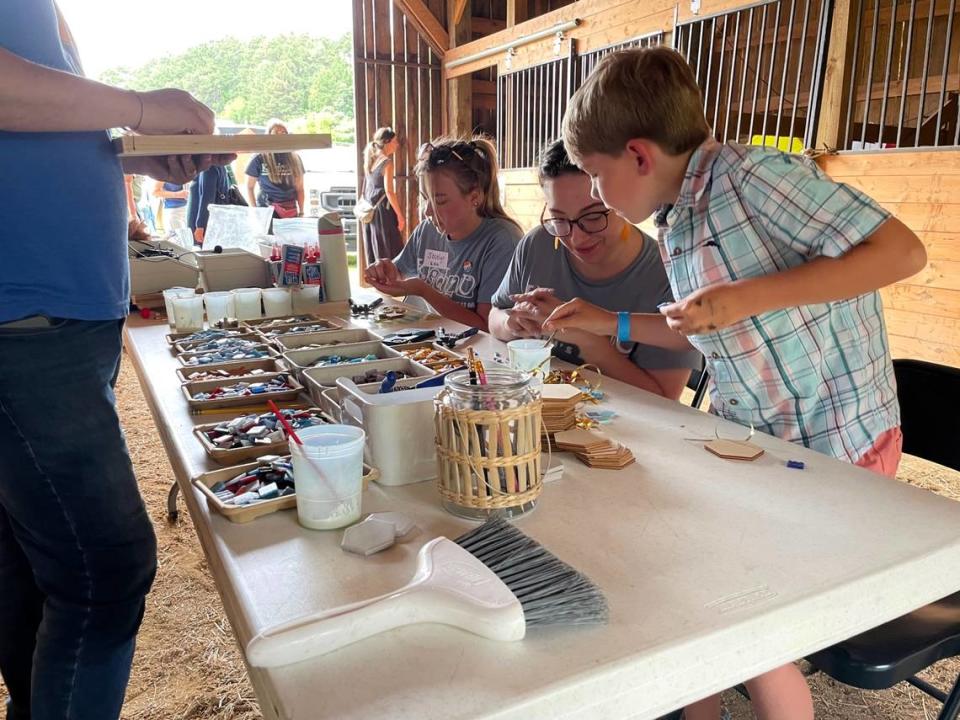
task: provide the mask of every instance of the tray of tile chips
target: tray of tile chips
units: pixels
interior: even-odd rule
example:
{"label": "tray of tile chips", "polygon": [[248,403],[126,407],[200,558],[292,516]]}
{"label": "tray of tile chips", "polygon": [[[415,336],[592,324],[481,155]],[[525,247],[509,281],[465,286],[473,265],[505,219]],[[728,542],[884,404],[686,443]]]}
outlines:
{"label": "tray of tile chips", "polygon": [[346,326],[348,322],[336,317],[322,317],[314,315],[306,314],[272,318],[266,318],[242,321],[241,325],[266,337],[272,338],[278,335],[291,332],[293,328],[300,328],[299,332],[307,332],[307,328],[313,328],[308,331],[336,330]]}
{"label": "tray of tile chips", "polygon": [[252,339],[238,338],[223,338],[218,340],[210,341],[209,345],[199,347],[192,351],[180,353],[177,358],[181,365],[189,367],[194,367],[206,365],[244,362],[250,360],[277,357],[278,353],[267,344],[263,343],[259,338]]}
{"label": "tray of tile chips", "polygon": [[235,378],[224,380],[217,379],[188,382],[181,385],[182,392],[189,405],[193,408],[224,408],[234,406],[264,404],[269,400],[277,401],[294,399],[305,389],[290,373],[280,372],[278,373],[264,373],[255,377]]}
{"label": "tray of tile chips", "polygon": [[[289,456],[265,455],[252,462],[205,473],[193,479],[193,484],[206,498],[209,507],[233,522],[244,523],[277,511],[296,507],[296,499],[292,464]],[[379,472],[364,462],[363,488],[379,478]]]}
{"label": "tray of tile chips", "polygon": [[[377,340],[316,349],[295,349],[284,352],[282,356],[293,369],[300,371],[315,367],[327,367],[350,364],[356,364],[381,359],[401,357],[399,352],[386,346],[381,341]],[[344,375],[350,371],[345,369]]]}
{"label": "tray of tile chips", "polygon": [[[226,420],[195,426],[194,432],[207,454],[220,464],[229,465],[245,462],[267,454],[286,454],[288,450],[288,438],[285,430],[271,410],[260,413],[249,413]],[[335,424],[334,418],[317,408],[281,409],[281,413],[295,430],[322,424]]]}
{"label": "tray of tile chips", "polygon": [[456,353],[432,342],[423,342],[408,345],[392,346],[401,354],[411,360],[425,366],[438,373],[447,372],[445,371],[466,367],[466,362],[464,358]]}
{"label": "tray of tile chips", "polygon": [[191,367],[179,367],[176,372],[181,383],[187,382],[218,379],[222,381],[232,378],[247,377],[286,371],[286,367],[281,359],[271,357],[240,362],[222,363]]}
{"label": "tray of tile chips", "polygon": [[166,336],[168,343],[175,354],[194,351],[199,347],[210,345],[215,341],[223,339],[238,339],[253,340],[257,342],[262,342],[258,335],[251,330],[243,329],[231,329],[227,330],[215,329],[209,329],[190,333],[171,333]]}
{"label": "tray of tile chips", "polygon": [[354,344],[362,342],[379,341],[379,338],[365,329],[357,328],[353,329],[330,330],[309,332],[285,333],[273,337],[272,341],[284,351],[296,349],[315,349],[324,348],[347,344]]}
{"label": "tray of tile chips", "polygon": [[175,345],[179,344],[192,343],[200,340],[209,339],[216,337],[248,337],[254,335],[254,331],[247,328],[237,328],[225,329],[209,328],[211,329],[189,332],[174,332],[166,335],[166,342],[176,351]]}

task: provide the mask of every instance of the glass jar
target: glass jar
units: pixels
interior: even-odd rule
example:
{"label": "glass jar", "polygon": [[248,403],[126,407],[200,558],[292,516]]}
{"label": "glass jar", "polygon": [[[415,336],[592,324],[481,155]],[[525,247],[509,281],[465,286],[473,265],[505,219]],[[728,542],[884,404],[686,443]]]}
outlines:
{"label": "glass jar", "polygon": [[[456,371],[445,378],[446,397],[440,401],[459,415],[454,433],[472,433],[474,438],[458,438],[463,446],[472,447],[487,461],[489,452],[494,452],[498,458],[510,462],[513,457],[531,453],[538,446],[540,434],[540,412],[538,406],[534,414],[532,405],[539,401],[541,385],[528,374],[505,368],[491,368],[485,374],[485,385],[467,370]],[[470,519],[483,520],[496,511],[511,518],[533,510],[540,487],[539,455],[535,462],[524,463],[520,468],[510,464],[506,467],[472,468],[469,488],[464,488],[462,474],[455,488],[442,493],[442,505],[449,513]],[[483,411],[504,412],[503,417],[481,422],[469,411]],[[515,411],[525,407],[530,408],[532,413],[518,417]],[[484,507],[478,498],[488,495],[489,507]],[[521,432],[518,423],[528,423]],[[441,475],[440,485],[444,488],[444,479]]]}

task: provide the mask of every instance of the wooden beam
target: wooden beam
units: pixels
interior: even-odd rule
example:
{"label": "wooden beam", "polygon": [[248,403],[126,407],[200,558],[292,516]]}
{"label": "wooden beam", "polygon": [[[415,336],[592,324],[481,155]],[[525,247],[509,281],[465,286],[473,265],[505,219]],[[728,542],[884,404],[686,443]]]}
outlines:
{"label": "wooden beam", "polygon": [[530,18],[529,11],[529,0],[507,0],[506,19],[506,26],[511,27],[525,21]]}
{"label": "wooden beam", "polygon": [[423,37],[437,55],[442,59],[450,47],[450,40],[449,35],[441,23],[422,0],[394,0],[396,7],[405,14],[408,20]]}
{"label": "wooden beam", "polygon": [[506,27],[505,21],[474,16],[472,19],[472,30],[474,35],[486,36],[502,30]]}
{"label": "wooden beam", "polygon": [[469,0],[455,0],[453,12],[453,24],[456,25],[460,24],[463,18]]}
{"label": "wooden beam", "polygon": [[851,37],[860,18],[855,17],[852,0],[835,0],[830,37],[828,46],[816,145],[816,147],[840,148],[847,122],[846,93],[850,83],[854,61]]}
{"label": "wooden beam", "polygon": [[[473,123],[472,118],[473,103],[472,92],[472,80],[469,74],[445,82],[447,93],[446,105],[447,113],[446,130],[452,135],[467,135],[471,133]],[[466,2],[448,0],[448,30],[451,42],[451,48],[469,43],[472,39],[472,15],[464,13]]]}

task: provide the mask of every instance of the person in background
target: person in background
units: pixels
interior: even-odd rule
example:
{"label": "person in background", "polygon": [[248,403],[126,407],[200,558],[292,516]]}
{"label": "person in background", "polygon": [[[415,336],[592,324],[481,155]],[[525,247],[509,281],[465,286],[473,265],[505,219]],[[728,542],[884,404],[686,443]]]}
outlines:
{"label": "person in background", "polygon": [[[608,309],[654,312],[659,304],[673,300],[656,242],[591,196],[591,179],[570,161],[560,139],[545,148],[540,158],[539,179],[546,202],[539,226],[527,233],[518,246],[505,277],[493,298],[489,321],[490,333],[504,341],[525,337],[540,337],[543,333],[542,322],[561,304],[578,296]],[[563,354],[575,362],[596,365],[603,374],[671,399],[678,400],[692,370],[702,368],[702,358],[696,350],[676,351],[632,342],[620,343],[611,337],[573,330],[556,334],[556,341],[569,349]]]}
{"label": "person in background", "polygon": [[[603,59],[572,98],[563,121],[563,140],[570,156],[592,179],[594,196],[633,223],[654,215],[662,257],[676,300],[653,313],[615,314],[577,298],[555,309],[544,325],[545,330],[575,328],[669,348],[696,347],[704,354],[711,379],[711,413],[893,478],[901,456],[902,438],[895,380],[878,289],[921,271],[927,260],[923,243],[900,221],[856,189],[831,181],[809,158],[714,139],[703,112],[702,94],[688,62],[674,50],[662,47],[614,52]],[[790,663],[745,682],[760,720],[813,720],[812,695],[799,669]],[[686,720],[715,720],[721,715],[719,695],[686,707]]]}
{"label": "person in background", "polygon": [[[247,182],[247,196],[251,206],[272,207],[274,211],[274,218],[289,218],[304,215],[304,166],[298,154],[291,152],[283,153],[265,153],[254,156],[246,168]],[[274,119],[268,123],[267,134],[288,134],[287,126],[279,120]],[[259,193],[255,195],[255,189],[259,183]]]}
{"label": "person in background", "polygon": [[393,259],[403,250],[403,232],[405,228],[404,213],[396,196],[394,175],[395,169],[392,157],[399,146],[399,139],[391,127],[377,129],[373,139],[364,149],[364,165],[365,175],[362,196],[375,207],[373,219],[368,223],[361,223],[366,261],[370,264],[382,259]]}
{"label": "person in background", "polygon": [[439,139],[420,147],[416,171],[422,191],[426,219],[417,226],[400,254],[394,259],[381,259],[365,269],[365,279],[378,290],[389,295],[418,297],[437,313],[465,325],[487,330],[492,297],[503,277],[522,233],[520,226],[506,214],[500,202],[495,148],[488,139],[477,137],[471,139]]}
{"label": "person in background", "polygon": [[161,200],[160,223],[164,231],[168,232],[188,227],[186,210],[188,191],[183,184],[159,181],[153,183],[153,196]]}
{"label": "person in background", "polygon": [[189,186],[189,195],[187,207],[187,222],[193,234],[195,244],[202,245],[209,217],[208,205],[213,204],[226,204],[226,199],[231,185],[228,168],[215,165],[199,174],[196,180]]}
{"label": "person in background", "polygon": [[[54,0],[6,0],[0,4],[0,155],[19,171],[0,177],[0,204],[6,238],[41,237],[44,243],[5,242],[0,275],[0,673],[8,691],[6,720],[113,720],[120,715],[138,631],[157,564],[154,531],[136,483],[115,407],[113,387],[120,366],[122,325],[129,306],[128,226],[123,174],[139,174],[182,185],[211,163],[229,161],[229,157],[194,156],[118,159],[106,129],[125,127],[147,134],[211,133],[214,113],[183,91],[168,89],[146,92],[127,91],[85,79],[61,38]],[[57,212],[49,212],[49,197],[58,198]]]}
{"label": "person in background", "polygon": [[142,177],[125,173],[124,178],[125,195],[129,220],[140,220],[138,205],[140,194],[142,190]]}

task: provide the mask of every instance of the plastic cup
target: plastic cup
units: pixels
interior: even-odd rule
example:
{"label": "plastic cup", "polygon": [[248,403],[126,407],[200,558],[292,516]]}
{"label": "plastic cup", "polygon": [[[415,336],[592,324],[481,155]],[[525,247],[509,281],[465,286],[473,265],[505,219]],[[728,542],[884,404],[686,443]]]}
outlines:
{"label": "plastic cup", "polygon": [[298,430],[297,434],[303,443],[302,447],[291,439],[290,448],[296,493],[298,520],[302,526],[312,529],[336,529],[355,523],[360,518],[365,434],[362,429],[349,425],[323,425]]}
{"label": "plastic cup", "polygon": [[204,309],[202,296],[195,296],[175,297],[172,301],[173,310],[176,328],[178,332],[191,332],[203,329]]}
{"label": "plastic cup", "polygon": [[314,285],[291,289],[292,305],[292,310],[293,314],[307,314],[316,312],[320,308],[319,291],[319,286]]}
{"label": "plastic cup", "polygon": [[206,293],[202,296],[206,309],[207,320],[211,325],[222,319],[235,317],[235,312],[233,294],[229,291],[215,291]]}
{"label": "plastic cup", "polygon": [[164,300],[166,316],[171,330],[175,329],[175,320],[172,302],[175,297],[193,297],[196,293],[194,289],[179,287],[174,287],[162,291],[162,295]]}
{"label": "plastic cup", "polygon": [[292,299],[289,289],[285,288],[264,288],[262,292],[265,314],[266,317],[275,317],[288,316],[293,314],[292,305]]}
{"label": "plastic cup", "polygon": [[261,298],[261,288],[240,288],[232,291],[234,302],[235,317],[239,320],[250,320],[262,318]]}
{"label": "plastic cup", "polygon": [[511,368],[521,372],[534,372],[545,375],[550,372],[550,359],[553,346],[553,342],[545,344],[543,340],[537,339],[517,339],[507,343],[508,355],[508,361]]}

